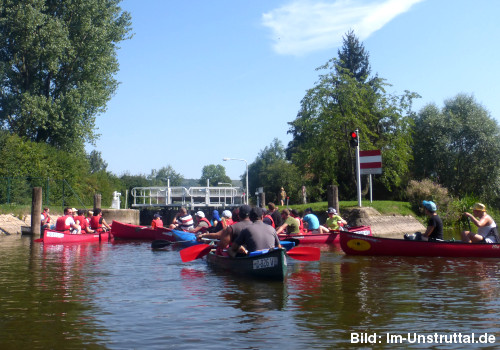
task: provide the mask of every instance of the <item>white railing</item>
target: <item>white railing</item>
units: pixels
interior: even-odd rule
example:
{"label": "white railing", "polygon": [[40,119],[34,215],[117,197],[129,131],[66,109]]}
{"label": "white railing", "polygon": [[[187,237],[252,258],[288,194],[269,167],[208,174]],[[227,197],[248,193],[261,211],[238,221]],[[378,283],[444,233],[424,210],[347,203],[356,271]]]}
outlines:
{"label": "white railing", "polygon": [[235,187],[192,187],[188,188],[182,187],[172,187],[164,186],[162,187],[137,187],[132,189],[131,194],[133,198],[132,207],[146,207],[151,206],[170,207],[174,206],[195,207],[215,207],[238,206],[244,203],[244,192],[241,188]]}

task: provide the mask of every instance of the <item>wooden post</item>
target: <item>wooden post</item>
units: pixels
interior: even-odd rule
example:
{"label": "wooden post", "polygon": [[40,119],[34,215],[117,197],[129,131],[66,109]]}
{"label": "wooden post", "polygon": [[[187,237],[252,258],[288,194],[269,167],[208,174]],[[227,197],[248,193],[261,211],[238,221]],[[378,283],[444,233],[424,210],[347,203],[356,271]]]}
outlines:
{"label": "wooden post", "polygon": [[265,192],[264,192],[257,194],[259,195],[260,207],[262,208],[266,208],[265,196]]}
{"label": "wooden post", "polygon": [[94,213],[97,208],[101,208],[101,194],[97,193],[94,196],[94,209],[93,207]]}
{"label": "wooden post", "polygon": [[338,213],[339,212],[339,208],[338,191],[338,186],[334,185],[328,185],[327,188],[327,193],[328,207],[332,207],[336,209]]}
{"label": "wooden post", "polygon": [[32,236],[41,234],[41,224],[42,202],[42,187],[34,187],[32,191],[32,195],[31,218],[31,232]]}

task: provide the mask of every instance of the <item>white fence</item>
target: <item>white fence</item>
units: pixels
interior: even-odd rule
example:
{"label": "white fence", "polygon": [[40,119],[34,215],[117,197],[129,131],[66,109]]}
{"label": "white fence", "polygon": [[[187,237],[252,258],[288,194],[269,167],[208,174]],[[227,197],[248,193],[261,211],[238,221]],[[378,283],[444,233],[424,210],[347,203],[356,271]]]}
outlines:
{"label": "white fence", "polygon": [[192,207],[226,207],[239,206],[245,203],[244,192],[241,188],[235,187],[169,187],[137,187],[132,189],[131,194],[133,198],[132,207]]}

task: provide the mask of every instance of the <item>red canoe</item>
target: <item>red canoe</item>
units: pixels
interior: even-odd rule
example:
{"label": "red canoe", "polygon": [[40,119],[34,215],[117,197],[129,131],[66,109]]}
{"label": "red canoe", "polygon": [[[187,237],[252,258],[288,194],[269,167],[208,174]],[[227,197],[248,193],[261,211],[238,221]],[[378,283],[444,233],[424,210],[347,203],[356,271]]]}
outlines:
{"label": "red canoe", "polygon": [[164,227],[153,229],[151,227],[122,223],[117,221],[113,221],[111,227],[112,227],[111,232],[114,238],[130,240],[162,240],[175,241],[170,229]]}
{"label": "red canoe", "polygon": [[[333,230],[328,233],[321,234],[317,233],[313,233],[287,234],[278,234],[280,240],[286,240],[295,239],[299,240],[299,244],[335,244],[339,243],[340,231]],[[358,226],[356,227],[350,227],[348,232],[356,232],[359,234],[371,236],[372,235],[371,226]]]}
{"label": "red canoe", "polygon": [[500,258],[500,244],[475,244],[459,242],[437,242],[417,241],[366,236],[348,232],[340,232],[340,242],[341,248],[347,255],[373,255],[396,256],[421,256],[444,257],[471,257]]}
{"label": "red canoe", "polygon": [[35,241],[42,242],[45,244],[55,244],[74,243],[97,242],[107,242],[109,238],[109,233],[105,233],[97,234],[94,233],[90,234],[66,234],[62,232],[53,230],[46,230],[43,239],[38,239]]}

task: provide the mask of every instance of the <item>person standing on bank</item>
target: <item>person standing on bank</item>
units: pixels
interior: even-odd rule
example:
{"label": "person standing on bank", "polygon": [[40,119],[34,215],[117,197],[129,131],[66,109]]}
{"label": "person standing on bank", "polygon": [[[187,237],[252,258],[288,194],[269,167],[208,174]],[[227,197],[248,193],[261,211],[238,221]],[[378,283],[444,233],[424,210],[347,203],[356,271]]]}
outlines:
{"label": "person standing on bank", "polygon": [[287,195],[286,192],[283,187],[281,187],[280,192],[280,196],[281,206],[285,206],[284,205],[286,198]]}
{"label": "person standing on bank", "polygon": [[471,209],[473,210],[473,214],[466,212],[463,214],[470,220],[478,227],[477,234],[470,231],[462,231],[462,242],[473,243],[500,243],[498,235],[497,226],[495,222],[490,215],[486,214],[486,206],[481,203],[475,203]]}

